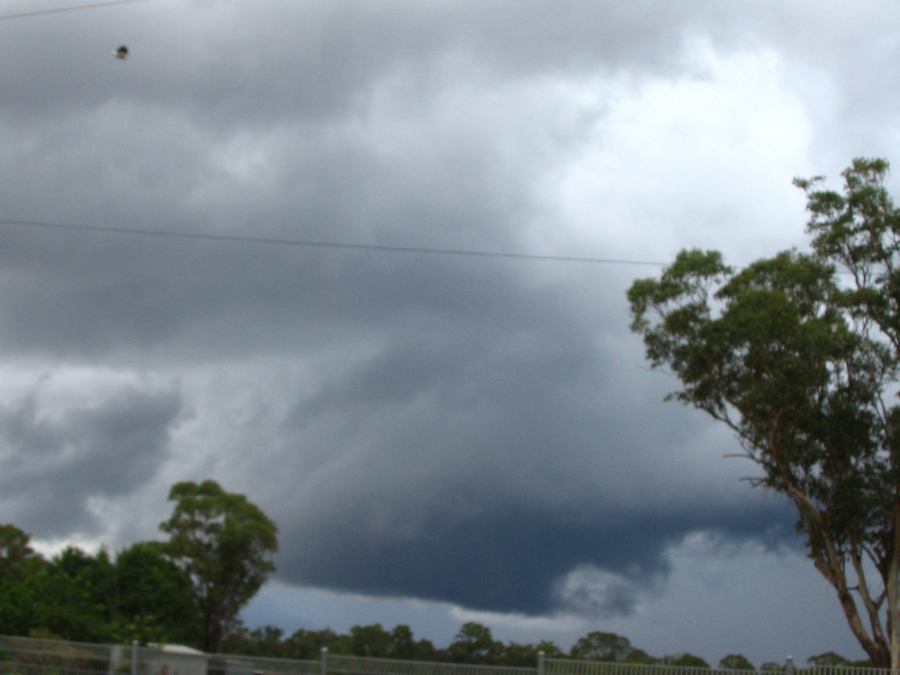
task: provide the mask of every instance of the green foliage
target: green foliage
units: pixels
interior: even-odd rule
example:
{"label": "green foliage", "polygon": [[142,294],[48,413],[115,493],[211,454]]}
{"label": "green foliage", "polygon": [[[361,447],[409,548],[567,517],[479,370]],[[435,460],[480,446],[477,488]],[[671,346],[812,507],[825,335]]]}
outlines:
{"label": "green foliage", "polygon": [[594,631],[582,637],[574,643],[570,651],[572,657],[578,659],[604,661],[612,662],[625,660],[633,650],[629,639],[611,632]]}
{"label": "green foliage", "polygon": [[693,654],[686,652],[679,655],[665,658],[664,663],[668,665],[692,668],[709,668],[709,665],[703,658]]}
{"label": "green foliage", "polygon": [[352,654],[357,656],[386,658],[392,655],[393,649],[393,636],[378,623],[365,626],[357,625],[351,626],[350,637]]}
{"label": "green foliage", "polygon": [[163,545],[159,542],[138,542],[120,552],[115,561],[116,607],[117,612],[116,631],[118,640],[127,643],[137,639],[142,645],[150,642],[195,645],[200,643],[201,633],[199,617],[192,601],[190,581],[184,572],[167,557]]}
{"label": "green foliage", "polygon": [[739,670],[756,670],[753,665],[746,657],[741,654],[730,654],[723,657],[718,664],[718,668],[722,669]]}
{"label": "green foliage", "polygon": [[422,639],[415,640],[411,627],[405,624],[398,624],[391,632],[392,647],[391,648],[390,657],[398,659],[435,660],[437,652],[434,646],[430,641]]}
{"label": "green foliage", "polygon": [[41,600],[37,619],[41,627],[70,640],[86,642],[97,642],[110,641],[113,637],[112,622],[115,598],[115,588],[113,566],[105,550],[101,550],[96,556],[92,556],[74,547],[69,546],[51,560],[46,573],[40,580]]}
{"label": "green foliage", "polygon": [[635,648],[624,658],[623,662],[626,663],[648,665],[659,663],[659,659],[649,654],[644,650],[639,648]]}
{"label": "green foliage", "polygon": [[543,652],[546,658],[561,658],[565,657],[565,653],[563,651],[554,641],[544,640],[538,643],[535,647],[535,652]]}
{"label": "green foliage", "polygon": [[494,640],[490,629],[482,624],[467,621],[460,629],[447,650],[447,655],[450,660],[456,663],[491,663],[502,650],[502,644]]}
{"label": "green foliage", "polygon": [[[746,456],[762,470],[750,482],[785,494],[797,508],[798,525],[815,566],[836,590],[851,630],[876,665],[889,665],[889,643],[881,617],[892,559],[895,521],[900,514],[900,408],[889,403],[897,386],[900,361],[900,269],[900,216],[881,184],[888,166],[883,160],[856,160],[844,174],[845,195],[819,190],[820,177],[795,183],[807,192],[813,253],[783,252],[736,272],[725,265],[718,251],[685,251],[656,279],[637,280],[628,291],[633,330],[642,335],[650,364],[672,370],[682,385],[670,397],[706,412],[735,431]],[[879,578],[871,585],[866,577],[866,557]],[[837,272],[837,265],[851,273],[846,280]],[[861,602],[865,621],[856,602]]]}
{"label": "green foliage", "polygon": [[318,659],[322,647],[331,647],[336,635],[332,630],[316,631],[298,630],[286,638],[282,638],[280,629],[268,626],[251,630],[244,628],[229,633],[223,642],[223,650],[229,653],[297,659]]}
{"label": "green foliage", "polygon": [[29,536],[11,524],[0,525],[0,624],[4,633],[15,635],[43,635],[84,642],[175,642],[211,646],[247,600],[252,597],[273,567],[267,556],[276,549],[276,528],[263,513],[242,496],[228,494],[212,481],[200,484],[181,483],[172,488],[171,498],[178,501],[173,517],[162,526],[171,534],[169,543],[139,542],[121,552],[114,563],[104,549],[92,556],[71,545],[48,562],[34,552],[29,545]]}
{"label": "green foliage", "polygon": [[0,525],[0,624],[4,632],[15,635],[25,635],[38,621],[37,617],[43,596],[42,583],[46,574],[46,562],[32,550],[29,544],[30,538],[28,534],[10,524]]}
{"label": "green foliage", "polygon": [[30,546],[30,535],[11,524],[0,524],[0,579],[21,571],[29,562],[34,560],[38,557]]}
{"label": "green foliage", "polygon": [[172,516],[159,527],[170,536],[164,550],[187,575],[191,584],[194,603],[201,620],[203,650],[214,653],[227,630],[236,620],[239,611],[255,594],[275,568],[270,556],[277,550],[277,527],[256,505],[248,501],[245,496],[226,492],[214,481],[208,480],[201,483],[183,482],[173,486],[168,499],[176,503]]}
{"label": "green foliage", "polygon": [[806,660],[810,665],[819,667],[836,666],[848,666],[852,664],[849,660],[833,651],[829,651],[816,655],[811,656]]}
{"label": "green foliage", "polygon": [[250,630],[243,626],[232,629],[223,639],[220,646],[225,653],[260,657],[293,658],[311,659],[316,658],[315,648],[310,651],[309,655],[298,656],[291,653],[288,639],[284,637],[282,629],[268,624],[262,627]]}

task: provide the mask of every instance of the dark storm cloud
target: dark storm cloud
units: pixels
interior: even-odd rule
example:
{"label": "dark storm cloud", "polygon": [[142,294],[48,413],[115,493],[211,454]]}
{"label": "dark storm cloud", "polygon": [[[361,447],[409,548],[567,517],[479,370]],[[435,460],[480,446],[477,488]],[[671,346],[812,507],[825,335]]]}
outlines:
{"label": "dark storm cloud", "polygon": [[[0,352],[9,363],[128,370],[184,379],[184,389],[88,384],[94,404],[54,404],[35,393],[0,410],[1,503],[16,523],[42,537],[82,533],[95,527],[89,501],[141,493],[166,463],[166,478],[213,478],[263,504],[280,525],[282,580],[362,593],[448,600],[468,607],[537,613],[568,604],[587,612],[628,613],[646,586],[666,581],[667,548],[700,529],[777,546],[791,540],[792,515],[781,500],[751,493],[737,482],[743,470],[721,459],[735,441],[676,404],[660,405],[667,383],[643,378],[640,345],[628,334],[624,292],[637,270],[441,256],[349,251],[5,227],[0,232]],[[587,134],[611,102],[580,103],[602,79],[677,78],[684,69],[683,41],[699,31],[712,43],[728,43],[739,21],[713,3],[521,1],[329,2],[159,2],[0,26],[0,145],[0,218],[399,246],[606,255],[576,247],[554,202],[563,167],[582,143],[604,144]],[[630,257],[646,256],[635,235],[624,230],[617,244]],[[704,225],[693,212],[718,185],[702,184],[685,228]],[[568,576],[581,568],[600,571],[602,589]],[[197,410],[198,421],[171,434],[184,408]],[[644,177],[639,205],[652,204],[657,185]],[[108,51],[124,41],[132,48],[128,62],[115,61]],[[615,161],[603,176],[616,190]],[[592,227],[602,231],[613,217],[605,214]],[[668,202],[657,211],[676,219]]]}
{"label": "dark storm cloud", "polygon": [[[346,1],[297,4],[283,1],[254,5],[232,2],[134,6],[16,22],[0,52],[6,60],[31,64],[30,69],[4,69],[0,74],[0,86],[22,95],[5,99],[0,111],[44,118],[75,113],[127,98],[158,110],[179,109],[206,119],[208,124],[243,127],[356,114],[379,81],[399,75],[411,82],[410,95],[427,98],[452,79],[480,71],[500,77],[602,68],[610,71],[621,68],[670,69],[684,34],[707,3],[697,3],[687,11],[652,2],[557,2],[552,13],[538,0],[519,2],[434,2],[423,5],[395,1],[372,4]],[[133,46],[129,62],[116,64],[108,52],[124,40]]]}
{"label": "dark storm cloud", "polygon": [[[726,513],[713,506],[698,512],[668,514],[657,517],[629,517],[627,513],[592,513],[590,523],[579,523],[535,505],[511,506],[457,522],[428,522],[421,537],[401,543],[373,539],[351,522],[328,523],[332,536],[320,531],[298,546],[290,545],[282,565],[282,578],[290,581],[369,594],[395,595],[443,600],[474,609],[538,614],[550,612],[561,607],[556,588],[560,579],[578,565],[589,565],[621,575],[627,581],[619,586],[612,598],[604,596],[601,608],[606,615],[629,614],[638,597],[633,588],[645,587],[669,570],[664,551],[689,532],[705,527],[737,536],[761,535],[776,523],[788,524],[790,516],[782,505],[761,508],[750,499],[741,509]],[[594,598],[574,604],[583,611]],[[503,476],[490,476],[493,481],[503,481]],[[294,573],[292,562],[302,571]]]}
{"label": "dark storm cloud", "polygon": [[[331,320],[340,325],[388,321],[420,302],[439,309],[444,302],[456,303],[460,311],[477,313],[497,296],[481,289],[496,282],[485,275],[485,266],[464,267],[436,256],[407,267],[409,256],[192,241],[5,227],[6,245],[0,253],[17,292],[0,297],[0,305],[21,318],[0,328],[4,350],[51,350],[73,355],[107,355],[139,347],[202,344],[202,359],[214,358],[220,349],[261,348],[260,340],[307,346],[306,332],[320,332]],[[24,175],[8,165],[14,183],[7,190],[39,200],[32,179],[50,177],[57,203],[77,203],[82,215],[102,210],[123,214],[122,220],[108,215],[99,223],[180,231],[219,232],[343,242],[512,249],[521,217],[533,200],[528,183],[530,172],[489,154],[486,131],[448,133],[447,138],[415,139],[395,148],[393,157],[383,157],[375,146],[377,129],[360,138],[338,131],[332,141],[319,143],[295,157],[281,149],[270,159],[273,185],[243,182],[217,170],[215,159],[199,157],[199,169],[192,174],[181,165],[198,167],[182,144],[178,161],[170,167],[170,157],[150,153],[150,139],[95,129],[102,139],[100,154],[83,149],[84,163],[65,149],[40,154],[45,165]],[[522,270],[500,265],[503,302],[515,306],[520,292],[506,279]],[[140,162],[119,149],[131,141],[145,149]],[[104,158],[108,147],[115,154],[107,167]],[[149,216],[128,215],[134,205]]]}
{"label": "dark storm cloud", "polygon": [[116,385],[106,392],[101,400],[83,400],[67,403],[42,402],[45,385],[40,385],[28,395],[0,409],[0,455],[4,469],[0,478],[1,505],[5,516],[20,526],[44,536],[61,536],[74,531],[91,531],[98,527],[90,511],[90,499],[126,495],[153,479],[166,454],[170,431],[181,409],[182,403],[177,391],[145,389],[132,385]]}
{"label": "dark storm cloud", "polygon": [[[559,606],[559,580],[577,566],[588,565],[623,577],[616,593],[601,602],[605,611],[627,613],[637,598],[636,590],[667,573],[666,548],[693,531],[709,529],[737,539],[753,538],[775,546],[791,540],[793,516],[780,499],[766,501],[740,488],[734,475],[707,478],[693,472],[706,463],[719,461],[729,445],[704,447],[708,457],[657,466],[644,444],[677,454],[684,440],[664,434],[670,420],[639,421],[627,408],[640,394],[618,384],[621,403],[605,402],[599,392],[613,385],[623,368],[593,352],[589,336],[597,330],[591,319],[570,314],[563,297],[534,299],[534,315],[518,309],[513,323],[486,318],[462,325],[451,321],[418,341],[388,340],[388,347],[300,404],[292,420],[296,457],[317,456],[300,469],[300,493],[280,504],[276,516],[286,537],[279,573],[289,581],[368,593],[440,599],[479,609],[541,613]],[[701,437],[703,425],[687,419],[684,434]],[[327,428],[329,447],[318,448],[318,434]],[[584,609],[590,603],[567,598]]]}

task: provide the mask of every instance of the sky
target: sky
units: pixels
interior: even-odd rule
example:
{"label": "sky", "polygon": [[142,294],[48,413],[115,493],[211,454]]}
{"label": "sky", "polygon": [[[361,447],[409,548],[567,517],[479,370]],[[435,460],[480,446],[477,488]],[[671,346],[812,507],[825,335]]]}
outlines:
{"label": "sky", "polygon": [[[0,464],[0,520],[23,528],[47,554],[67,544],[118,551],[134,542],[162,537],[157,525],[172,512],[167,493],[175,481],[212,479],[258,504],[279,526],[278,572],[244,611],[245,624],[344,631],[354,624],[410,625],[416,635],[446,646],[464,621],[481,621],[504,641],[553,640],[565,648],[593,629],[619,633],[655,656],[690,651],[711,661],[739,651],[758,664],[832,651],[861,658],[833,593],[805,556],[789,504],[740,480],[756,473],[728,432],[696,411],[663,399],[678,383],[647,366],[640,337],[631,333],[625,292],[635,279],[655,276],[682,248],[715,248],[736,266],[785,249],[806,247],[804,200],[791,179],[822,174],[835,184],[854,156],[896,158],[900,149],[900,6],[891,0],[832,1],[342,0],[150,0],[73,11],[13,16],[79,5],[76,0],[0,0]],[[111,53],[123,43],[131,52],[124,62]]]}

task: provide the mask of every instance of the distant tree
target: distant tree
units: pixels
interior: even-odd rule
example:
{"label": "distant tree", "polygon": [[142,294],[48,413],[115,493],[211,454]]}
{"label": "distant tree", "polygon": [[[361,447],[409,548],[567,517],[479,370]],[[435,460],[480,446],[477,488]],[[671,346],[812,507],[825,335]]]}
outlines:
{"label": "distant tree", "polygon": [[628,638],[610,632],[594,631],[578,639],[573,645],[570,651],[572,657],[578,659],[593,660],[609,662],[625,660],[633,649]]}
{"label": "distant tree", "polygon": [[193,602],[190,581],[185,572],[166,556],[163,544],[159,542],[138,542],[119,552],[115,560],[116,610],[117,636],[119,640],[127,643],[137,639],[142,644],[149,642],[171,642],[190,645],[200,645],[201,631],[199,617]]}
{"label": "distant tree", "polygon": [[47,570],[47,562],[30,547],[30,535],[11,524],[1,524],[0,529],[0,632],[12,635],[28,635],[29,631],[38,627],[38,614],[43,595],[41,586],[45,579]]}
{"label": "distant tree", "polygon": [[435,660],[437,655],[434,645],[430,641],[421,639],[416,640],[410,627],[404,624],[398,624],[391,632],[391,646],[390,657],[400,659],[423,660]]}
{"label": "distant tree", "polygon": [[543,652],[547,658],[560,658],[565,657],[565,653],[554,641],[544,640],[535,645],[535,652]]}
{"label": "distant tree", "polygon": [[277,549],[277,527],[260,508],[246,499],[243,495],[225,492],[215,481],[208,480],[201,483],[185,482],[176,484],[170,491],[169,500],[175,502],[174,513],[159,527],[170,536],[165,546],[166,553],[187,574],[191,583],[193,603],[200,617],[203,651],[216,652],[224,636],[237,617],[240,610],[256,593],[275,568],[271,556]]}
{"label": "distant tree", "polygon": [[721,659],[717,667],[721,669],[740,670],[756,670],[753,665],[746,657],[741,654],[729,654]]}
{"label": "distant tree", "polygon": [[40,588],[41,596],[37,628],[43,628],[67,640],[87,642],[103,642],[113,640],[114,634],[112,618],[115,604],[115,576],[114,567],[106,551],[101,549],[94,557],[73,546],[69,546],[51,560]]}
{"label": "distant tree", "polygon": [[386,658],[391,655],[394,645],[392,635],[377,623],[369,625],[355,625],[351,627],[350,632],[351,647],[353,655],[365,657],[375,657]]}
{"label": "distant tree", "polygon": [[514,642],[501,643],[497,654],[491,662],[495,665],[514,667],[534,667],[537,661],[537,650],[534,645]]}
{"label": "distant tree", "polygon": [[633,648],[622,662],[637,664],[650,665],[658,663],[659,659],[649,654],[644,650],[639,648]]}
{"label": "distant tree", "polygon": [[759,669],[761,673],[762,672],[783,673],[786,669],[784,664],[772,661],[768,661],[761,664]]}
{"label": "distant tree", "polygon": [[823,667],[830,666],[846,666],[851,665],[850,660],[833,651],[829,651],[816,655],[811,656],[806,660],[810,665]]}
{"label": "distant tree", "polygon": [[735,433],[746,457],[762,470],[752,483],[785,495],[794,505],[810,559],[834,590],[851,632],[876,666],[900,668],[900,411],[895,394],[900,383],[900,215],[884,185],[889,163],[878,159],[856,159],[843,173],[842,193],[821,189],[822,177],[794,181],[806,194],[812,254],[790,251],[757,261],[738,271],[728,267],[717,251],[682,251],[658,279],[637,280],[628,291],[634,330],[642,335],[650,364],[672,371],[681,384],[671,396],[710,415]]}
{"label": "distant tree", "polygon": [[30,546],[30,535],[11,524],[0,524],[0,579],[8,575],[15,574],[31,561],[39,557]]}
{"label": "distant tree", "polygon": [[416,648],[416,644],[412,629],[407,624],[399,624],[392,629],[390,633],[390,650],[389,654],[391,658],[402,659],[415,659]]}
{"label": "distant tree", "polygon": [[460,629],[456,635],[454,640],[447,649],[447,655],[450,660],[456,663],[480,663],[484,664],[491,663],[502,649],[502,645],[494,640],[489,628],[481,624],[473,622],[466,622]]}
{"label": "distant tree", "polygon": [[282,658],[286,657],[284,635],[282,628],[270,625],[265,625],[249,630],[242,626],[235,630],[229,631],[220,645],[223,649],[235,653],[263,657]]}
{"label": "distant tree", "polygon": [[701,657],[686,652],[676,656],[668,657],[663,661],[668,665],[696,668],[710,668],[709,664]]}
{"label": "distant tree", "polygon": [[320,651],[324,646],[337,653],[343,653],[342,649],[335,650],[334,646],[342,638],[331,629],[315,630],[298,629],[283,641],[283,653],[286,658],[299,659],[315,659],[319,657]]}

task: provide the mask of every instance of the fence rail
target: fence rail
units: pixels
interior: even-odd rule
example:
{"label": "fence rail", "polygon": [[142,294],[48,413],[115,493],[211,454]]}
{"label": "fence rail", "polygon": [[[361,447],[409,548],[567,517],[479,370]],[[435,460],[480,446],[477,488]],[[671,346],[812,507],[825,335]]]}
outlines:
{"label": "fence rail", "polygon": [[335,655],[323,652],[323,662],[327,673],[359,675],[535,675],[537,668],[521,667],[493,666],[388,659]]}
{"label": "fence rail", "polygon": [[[171,646],[104,645],[4,636],[0,636],[0,675],[749,675],[750,671],[659,665],[628,664],[539,657],[534,667],[512,667],[396,660],[330,654],[323,648],[319,660],[299,660],[233,655],[207,654],[185,647]],[[859,667],[830,667],[796,668],[789,659],[783,670],[753,671],[754,675],[900,675],[900,670]]]}
{"label": "fence rail", "polygon": [[900,675],[900,670],[883,669],[870,667],[848,666],[842,667],[822,666],[806,668],[796,667],[789,657],[784,667],[777,670],[741,670],[714,668],[680,666],[661,664],[635,664],[611,662],[588,661],[568,659],[546,659],[542,675],[753,675]]}

